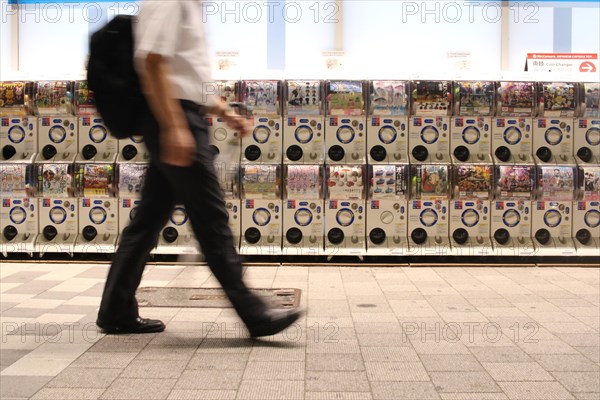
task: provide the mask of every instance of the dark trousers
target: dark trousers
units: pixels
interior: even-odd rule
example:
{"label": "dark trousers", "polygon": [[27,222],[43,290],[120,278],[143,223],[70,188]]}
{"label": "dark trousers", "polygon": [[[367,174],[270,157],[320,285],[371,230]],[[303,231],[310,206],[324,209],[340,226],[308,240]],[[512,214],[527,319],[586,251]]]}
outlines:
{"label": "dark trousers", "polygon": [[234,247],[232,233],[228,225],[228,215],[222,191],[214,169],[213,160],[214,156],[209,146],[208,129],[203,115],[194,103],[182,102],[188,123],[197,143],[196,159],[191,167],[177,167],[164,164],[159,160],[159,129],[156,120],[150,116],[143,130],[145,142],[152,157],[142,192],[142,198],[134,218],[122,233],[119,246],[109,271],[97,320],[107,324],[127,324],[139,316],[135,293],[140,283],[149,252],[156,246],[160,232],[168,220],[175,204],[183,204],[186,208],[193,230],[211,270],[222,286],[239,315],[246,324],[258,321],[265,310],[265,305],[254,295],[249,292],[242,280],[242,266],[240,257]]}

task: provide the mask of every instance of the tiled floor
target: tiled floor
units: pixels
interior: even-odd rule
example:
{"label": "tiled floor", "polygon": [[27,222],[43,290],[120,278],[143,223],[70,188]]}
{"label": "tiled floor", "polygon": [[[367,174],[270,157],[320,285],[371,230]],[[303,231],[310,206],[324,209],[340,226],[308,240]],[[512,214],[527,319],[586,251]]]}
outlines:
{"label": "tiled floor", "polygon": [[[419,268],[253,267],[246,270],[247,282],[254,287],[293,287],[302,289],[302,303],[309,311],[300,322],[282,334],[260,341],[251,341],[231,309],[193,309],[143,308],[143,316],[162,318],[168,325],[164,333],[132,336],[106,336],[98,332],[94,323],[107,266],[103,265],[24,263],[2,263],[0,270],[0,297],[2,333],[0,345],[0,398],[5,399],[253,399],[360,400],[364,399],[527,400],[600,399],[600,268]],[[206,268],[195,266],[148,266],[142,286],[219,286]]]}

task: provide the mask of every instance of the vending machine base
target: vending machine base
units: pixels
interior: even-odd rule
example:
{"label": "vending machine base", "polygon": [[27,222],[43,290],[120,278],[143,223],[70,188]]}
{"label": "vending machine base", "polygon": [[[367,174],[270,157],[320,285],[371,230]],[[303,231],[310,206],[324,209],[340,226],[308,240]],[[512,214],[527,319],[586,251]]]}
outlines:
{"label": "vending machine base", "polygon": [[283,256],[324,256],[325,254],[324,246],[322,238],[315,238],[314,242],[311,242],[311,238],[308,238],[302,246],[297,246],[286,243],[283,244],[282,253]]}
{"label": "vending machine base", "polygon": [[491,239],[488,237],[477,236],[479,237],[470,237],[465,243],[461,244],[457,243],[454,239],[451,239],[451,254],[454,256],[494,256],[494,251]]}
{"label": "vending machine base", "polygon": [[531,238],[527,237],[517,237],[513,238],[511,237],[506,244],[501,244],[494,239],[492,239],[493,255],[502,257],[505,256],[534,256],[536,251]]}
{"label": "vending machine base", "polygon": [[195,238],[191,235],[182,235],[178,236],[176,240],[171,243],[167,242],[162,236],[159,237],[159,241],[156,247],[151,253],[152,254],[176,255],[183,254],[199,254],[199,249],[198,244]]}
{"label": "vending machine base", "polygon": [[246,243],[245,244],[243,239],[240,248],[240,254],[243,255],[270,256],[278,256],[282,255],[282,251],[280,238],[274,238],[273,243],[269,245],[268,238],[259,244],[253,245]]}
{"label": "vending machine base", "polygon": [[537,256],[577,256],[576,251],[574,243],[571,237],[558,237],[556,238],[550,238],[547,244],[542,244],[538,241],[534,239],[534,245],[536,249],[535,254]]}
{"label": "vending machine base", "polygon": [[116,248],[118,235],[114,234],[106,233],[99,233],[95,238],[91,240],[87,240],[82,234],[78,234],[75,244],[74,249],[75,253],[113,253]]}
{"label": "vending machine base", "polygon": [[70,233],[60,233],[51,240],[46,239],[43,235],[38,235],[35,248],[37,253],[41,256],[46,253],[66,253],[72,256],[75,251],[75,246],[77,235]]}
{"label": "vending machine base", "polygon": [[577,239],[574,239],[576,250],[576,256],[591,256],[598,257],[600,254],[600,238],[590,238],[590,240],[585,244],[580,243]]}
{"label": "vending machine base", "polygon": [[410,251],[413,256],[450,256],[452,253],[450,242],[448,237],[437,236],[431,237],[428,236],[425,241],[421,244],[417,244],[412,238],[409,238],[409,245]]}
{"label": "vending machine base", "polygon": [[6,257],[11,253],[28,253],[31,257],[36,250],[35,242],[36,244],[37,234],[26,233],[22,233],[13,238],[12,240],[8,241],[4,236],[0,236],[0,253]]}
{"label": "vending machine base", "polygon": [[367,247],[366,256],[405,256],[412,255],[409,245],[408,239],[405,237],[397,237],[388,239],[380,245],[375,244],[369,241],[367,243]]}

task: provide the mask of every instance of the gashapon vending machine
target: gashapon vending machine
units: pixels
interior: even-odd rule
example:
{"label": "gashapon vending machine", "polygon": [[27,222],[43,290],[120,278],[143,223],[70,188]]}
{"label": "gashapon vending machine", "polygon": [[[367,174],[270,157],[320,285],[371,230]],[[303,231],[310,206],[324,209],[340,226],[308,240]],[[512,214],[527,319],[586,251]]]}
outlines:
{"label": "gashapon vending machine", "polygon": [[491,213],[491,200],[493,180],[493,166],[489,164],[477,164],[469,163],[464,165],[454,164],[453,169],[453,195],[450,204],[450,235],[452,254],[460,256],[470,255],[477,256],[488,256],[494,254],[490,235]]}
{"label": "gashapon vending machine", "polygon": [[75,164],[75,177],[77,189],[79,210],[78,227],[78,234],[75,246],[75,253],[113,253],[116,247],[117,238],[119,233],[118,201],[115,197],[115,168],[113,163],[87,163],[83,164]]}
{"label": "gashapon vending machine", "polygon": [[38,117],[38,151],[36,163],[74,163],[78,150],[78,131],[77,120],[73,112],[73,81],[37,81],[34,86],[34,109]]}
{"label": "gashapon vending machine", "polygon": [[73,254],[78,232],[78,200],[75,192],[73,164],[66,163],[40,163],[36,165],[38,181],[39,205],[39,234],[36,243],[36,252],[43,254],[48,252]]}
{"label": "gashapon vending machine", "polygon": [[[215,169],[220,181],[225,182],[230,181],[230,176],[238,176],[241,151],[241,134],[237,131],[228,126],[223,117],[219,117],[208,115],[206,118],[209,130],[210,145],[215,154]],[[239,99],[239,81],[219,81],[214,83],[216,92],[222,101],[230,105],[236,106]]]}
{"label": "gashapon vending machine", "polygon": [[252,133],[243,137],[242,142],[241,159],[242,163],[280,164],[282,160],[282,130],[281,107],[280,103],[281,93],[280,81],[274,80],[242,80],[241,101],[245,105],[252,127]]}
{"label": "gashapon vending machine", "polygon": [[365,205],[365,184],[366,178],[364,165],[327,165],[327,193],[325,215],[325,252],[327,256],[341,256],[350,255],[362,257],[365,253],[366,216]]}
{"label": "gashapon vending machine", "polygon": [[590,256],[597,257],[600,253],[600,166],[584,166],[579,169],[579,179],[581,183],[580,189],[581,193],[580,200],[573,202],[573,232],[575,246],[578,256]]}
{"label": "gashapon vending machine", "polygon": [[600,83],[596,82],[594,83],[584,83],[580,85],[580,112],[574,122],[574,152],[577,156],[576,160],[579,165],[600,165]]}
{"label": "gashapon vending machine", "polygon": [[34,197],[36,185],[34,165],[30,163],[11,163],[0,163],[0,200],[1,204],[0,213],[0,224],[2,228],[0,239],[0,253],[6,256],[10,253],[27,253],[31,255],[36,251],[35,244],[38,233],[38,200]]}
{"label": "gashapon vending machine", "polygon": [[154,254],[199,254],[199,246],[194,234],[192,226],[186,208],[182,205],[176,205],[165,225],[159,234],[157,246],[152,252]]}
{"label": "gashapon vending machine", "polygon": [[409,244],[412,255],[428,255],[443,256],[451,254],[449,236],[449,219],[448,202],[450,190],[450,167],[445,164],[416,164],[411,166],[411,199],[408,205],[408,230]]}
{"label": "gashapon vending machine", "polygon": [[409,174],[409,164],[393,165],[385,165],[377,164],[369,166],[369,196],[367,200],[367,226],[366,230],[367,248],[367,255],[409,255],[409,249],[407,236],[408,222],[408,216],[407,203],[409,196],[408,180]]}
{"label": "gashapon vending machine", "polygon": [[282,217],[281,192],[281,174],[280,165],[255,164],[248,164],[241,167],[242,208],[241,213],[242,220],[241,227],[241,236],[240,253],[250,255],[280,255],[282,244]]}
{"label": "gashapon vending machine", "polygon": [[408,122],[410,85],[409,81],[370,81],[368,95],[369,100],[367,122],[367,148],[368,164],[380,163],[384,164],[403,163],[408,163]]}
{"label": "gashapon vending machine", "polygon": [[141,201],[141,193],[149,166],[150,165],[141,163],[137,164],[124,163],[116,165],[117,169],[118,183],[117,187],[118,205],[118,231],[120,235],[127,226],[134,218],[138,207]]}
{"label": "gashapon vending machine", "polygon": [[538,105],[538,118],[534,119],[533,132],[533,152],[537,165],[575,165],[573,150],[573,119],[576,115],[579,85],[567,82],[545,82],[539,84],[538,93],[539,98]]}
{"label": "gashapon vending machine", "polygon": [[322,164],[324,159],[325,125],[323,107],[323,83],[318,80],[287,80],[285,84],[283,147],[283,158],[284,164]]}
{"label": "gashapon vending machine", "polygon": [[454,164],[467,163],[476,163],[492,165],[491,152],[491,142],[492,138],[491,127],[491,117],[494,113],[495,91],[495,84],[491,81],[456,81],[454,85],[454,117],[452,118],[450,143],[452,160]]}
{"label": "gashapon vending machine", "polygon": [[326,86],[326,100],[327,104],[325,142],[326,164],[364,164],[366,160],[366,135],[365,104],[366,92],[363,81],[327,81]]}
{"label": "gashapon vending machine", "polygon": [[572,256],[576,254],[572,237],[573,201],[577,199],[579,194],[577,182],[577,168],[573,166],[549,165],[538,166],[537,177],[538,181],[537,200],[534,204],[532,218],[532,232],[537,255],[544,256]]}
{"label": "gashapon vending machine", "polygon": [[324,177],[322,165],[285,165],[285,197],[283,203],[283,254],[301,256],[308,255],[313,256],[322,255],[324,250],[324,204],[323,187]]}
{"label": "gashapon vending machine", "polygon": [[75,102],[75,111],[77,115],[78,125],[78,154],[76,160],[79,163],[115,163],[118,152],[118,140],[111,136],[102,118],[96,109],[95,100],[93,92],[89,89],[87,81],[76,81],[74,90]]}
{"label": "gashapon vending machine", "polygon": [[536,114],[536,85],[532,82],[522,82],[502,81],[498,83],[496,101],[496,116],[493,120],[492,127],[492,151],[495,164],[533,164],[532,148],[533,144],[532,119]]}
{"label": "gashapon vending machine", "polygon": [[502,256],[533,256],[535,251],[531,235],[532,217],[532,200],[535,194],[536,182],[536,173],[535,168],[532,164],[524,165],[496,165],[494,178],[495,179],[494,198],[491,209],[491,229],[492,241],[495,255]]}
{"label": "gashapon vending machine", "polygon": [[38,129],[37,118],[32,115],[33,83],[29,82],[0,82],[0,162],[4,163],[8,162],[31,163],[35,160],[37,151]]}
{"label": "gashapon vending machine", "polygon": [[437,163],[450,164],[450,118],[452,110],[452,85],[450,81],[413,81],[412,85],[411,108],[411,117],[409,121],[409,156],[412,163]]}

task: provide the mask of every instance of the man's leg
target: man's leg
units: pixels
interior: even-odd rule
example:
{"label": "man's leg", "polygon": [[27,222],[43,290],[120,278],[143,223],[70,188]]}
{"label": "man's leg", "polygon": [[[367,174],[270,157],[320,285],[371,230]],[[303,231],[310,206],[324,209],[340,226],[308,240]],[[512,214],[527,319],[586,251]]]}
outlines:
{"label": "man's leg", "polygon": [[119,246],[109,271],[98,316],[98,322],[102,325],[111,325],[130,324],[138,318],[138,306],[135,296],[136,291],[140,283],[146,262],[150,252],[156,245],[158,236],[162,228],[166,223],[174,206],[173,190],[169,187],[169,183],[166,178],[156,165],[150,164],[142,191],[142,199],[131,222],[124,230],[121,236]]}

